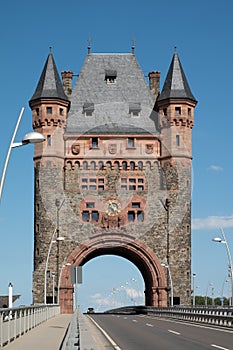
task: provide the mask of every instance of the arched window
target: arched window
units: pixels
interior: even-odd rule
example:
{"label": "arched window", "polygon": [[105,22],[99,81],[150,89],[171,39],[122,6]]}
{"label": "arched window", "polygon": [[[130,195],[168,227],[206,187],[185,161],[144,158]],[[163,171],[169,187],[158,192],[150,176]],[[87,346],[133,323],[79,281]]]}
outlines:
{"label": "arched window", "polygon": [[106,167],[109,169],[111,169],[111,162],[109,161],[106,162]]}
{"label": "arched window", "polygon": [[147,161],[146,163],[146,167],[147,169],[151,169],[151,162]]}
{"label": "arched window", "polygon": [[86,170],[88,169],[88,165],[87,161],[84,161],[83,164],[83,169]]}
{"label": "arched window", "polygon": [[130,170],[135,170],[135,162],[131,161],[130,164]]}
{"label": "arched window", "polygon": [[143,170],[143,163],[144,162],[140,161],[138,163],[138,170]]}
{"label": "arched window", "polygon": [[127,170],[127,163],[128,162],[124,161],[122,163],[122,168],[123,170]]}
{"label": "arched window", "polygon": [[101,160],[98,164],[98,166],[99,170],[103,170],[104,166],[102,161]]}
{"label": "arched window", "polygon": [[96,163],[93,161],[91,161],[91,170],[95,170],[96,168]]}
{"label": "arched window", "polygon": [[80,162],[79,161],[75,161],[75,167],[78,169],[80,169]]}
{"label": "arched window", "polygon": [[117,170],[119,169],[119,163],[120,162],[116,161],[114,163],[114,169]]}

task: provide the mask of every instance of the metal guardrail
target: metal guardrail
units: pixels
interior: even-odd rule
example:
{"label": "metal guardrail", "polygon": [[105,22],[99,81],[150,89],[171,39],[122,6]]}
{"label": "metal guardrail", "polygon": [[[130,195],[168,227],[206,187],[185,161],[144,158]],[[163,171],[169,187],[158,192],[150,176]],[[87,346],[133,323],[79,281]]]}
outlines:
{"label": "metal guardrail", "polygon": [[52,317],[60,313],[60,305],[41,305],[39,306],[35,306],[14,308],[8,309],[9,308],[0,309],[0,347],[4,346],[15,339],[21,336],[33,328]]}
{"label": "metal guardrail", "polygon": [[194,322],[220,326],[226,327],[233,328],[233,307],[226,308],[222,307],[215,308],[213,307],[209,308],[203,307],[194,307],[196,308],[188,307],[178,307],[162,308],[141,306],[129,307],[125,307],[108,311],[108,313],[128,313],[143,314],[152,315],[160,317],[172,318]]}
{"label": "metal guardrail", "polygon": [[77,308],[74,312],[73,316],[71,321],[66,335],[63,341],[63,342],[62,346],[60,350],[80,350],[80,333],[79,318],[80,320],[81,311],[78,309]]}

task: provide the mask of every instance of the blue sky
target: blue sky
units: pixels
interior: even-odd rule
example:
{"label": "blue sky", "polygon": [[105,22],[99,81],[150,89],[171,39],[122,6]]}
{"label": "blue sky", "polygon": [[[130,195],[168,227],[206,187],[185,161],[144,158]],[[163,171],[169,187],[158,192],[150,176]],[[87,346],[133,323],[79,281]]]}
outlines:
{"label": "blue sky", "polygon": [[[72,0],[68,2],[51,0],[22,0],[18,2],[11,0],[0,3],[0,16],[1,62],[0,66],[1,90],[0,167],[3,167],[5,156],[20,109],[24,106],[25,110],[17,136],[18,141],[31,129],[31,114],[28,102],[34,91],[51,45],[58,70],[72,70],[75,74],[79,73],[87,52],[87,43],[88,37],[92,38],[92,52],[130,52],[132,39],[136,39],[135,55],[145,75],[151,70],[160,70],[162,84],[170,64],[175,44],[193,93],[198,101],[195,114],[195,125],[193,131],[193,179],[192,212],[193,221],[192,234],[192,266],[196,276],[197,294],[205,295],[208,282],[213,284],[215,294],[219,296],[227,271],[227,258],[225,246],[211,242],[212,237],[219,236],[219,226],[223,227],[233,255],[233,188],[232,184],[233,172],[232,157],[233,141],[232,137],[233,119],[231,104],[233,91],[233,49],[232,44],[233,22],[233,4],[231,0],[212,2],[205,0],[132,1],[91,0],[87,1]],[[1,250],[0,259],[0,294],[6,294],[9,281],[13,283],[15,293],[22,294],[18,304],[31,304],[33,239],[33,145],[13,150],[7,174],[0,211]],[[128,296],[139,301],[143,291],[143,282],[139,273],[128,261],[114,257],[101,257],[89,262],[84,268],[84,283],[80,287],[80,304],[84,309],[91,303],[98,309],[109,296],[110,304],[119,302]],[[225,287],[227,295],[229,282]]]}

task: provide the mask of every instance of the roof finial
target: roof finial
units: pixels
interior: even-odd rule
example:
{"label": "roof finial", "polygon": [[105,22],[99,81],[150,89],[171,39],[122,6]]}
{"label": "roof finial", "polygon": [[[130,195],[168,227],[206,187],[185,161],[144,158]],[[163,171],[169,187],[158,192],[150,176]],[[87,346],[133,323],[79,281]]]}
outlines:
{"label": "roof finial", "polygon": [[178,52],[177,51],[177,46],[175,44],[174,49],[174,53]]}
{"label": "roof finial", "polygon": [[89,36],[88,41],[88,54],[90,54],[91,50],[91,44],[92,40]]}
{"label": "roof finial", "polygon": [[132,53],[134,56],[135,48],[135,43],[136,41],[134,37],[132,40],[132,45],[131,50],[132,48]]}

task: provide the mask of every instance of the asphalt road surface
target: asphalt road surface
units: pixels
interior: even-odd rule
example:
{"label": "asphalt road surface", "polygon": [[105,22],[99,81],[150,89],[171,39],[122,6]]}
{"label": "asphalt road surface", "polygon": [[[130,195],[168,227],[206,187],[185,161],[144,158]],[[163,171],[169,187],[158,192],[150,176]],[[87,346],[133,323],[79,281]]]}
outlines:
{"label": "asphalt road surface", "polygon": [[233,350],[233,330],[217,327],[186,323],[181,321],[156,318],[154,316],[140,315],[121,315],[99,314],[94,314],[90,316],[98,326],[102,328],[113,341],[116,350],[195,350],[208,349]]}

